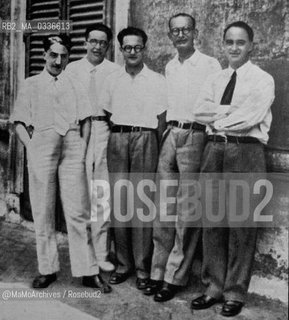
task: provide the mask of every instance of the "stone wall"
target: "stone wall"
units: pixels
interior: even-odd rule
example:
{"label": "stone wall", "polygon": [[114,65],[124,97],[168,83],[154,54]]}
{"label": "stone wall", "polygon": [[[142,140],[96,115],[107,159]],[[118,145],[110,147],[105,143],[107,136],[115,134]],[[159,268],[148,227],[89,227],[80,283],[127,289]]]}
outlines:
{"label": "stone wall", "polygon": [[[285,0],[180,0],[176,1],[156,0],[131,0],[130,24],[141,27],[148,33],[149,39],[147,57],[148,65],[163,74],[165,65],[175,53],[167,36],[168,28],[168,20],[170,16],[178,12],[184,12],[192,14],[196,19],[199,36],[198,47],[202,52],[217,57],[224,68],[226,64],[222,49],[222,31],[227,24],[236,20],[243,20],[249,23],[255,31],[255,48],[251,59],[273,75],[276,83],[276,98],[272,109],[274,118],[270,136],[269,148],[277,149],[281,152],[289,151],[289,110],[288,106],[289,96],[289,76],[288,48],[289,44],[289,3]],[[269,163],[273,166],[278,166],[280,161],[282,162],[280,170],[284,169],[289,170],[289,158],[281,154],[279,159],[274,159],[275,163]]]}
{"label": "stone wall", "polygon": [[[9,138],[9,133],[7,129],[6,119],[8,118],[9,114],[9,95],[10,91],[9,74],[10,70],[9,63],[9,53],[10,41],[9,32],[0,32],[0,44],[1,42],[0,51],[0,117],[0,218],[4,214],[6,210],[6,206],[5,197],[7,191],[8,185],[8,160]],[[0,1],[0,20],[10,20],[10,3],[5,1]]]}
{"label": "stone wall", "polygon": [[[0,44],[1,42],[0,51],[0,108],[0,119],[6,118],[9,114],[9,99],[7,99],[7,95],[9,98],[10,88],[9,77],[10,67],[9,60],[10,36],[9,32],[0,32]],[[5,1],[1,0],[0,3],[0,20],[10,20],[11,15],[10,14],[10,1]]]}

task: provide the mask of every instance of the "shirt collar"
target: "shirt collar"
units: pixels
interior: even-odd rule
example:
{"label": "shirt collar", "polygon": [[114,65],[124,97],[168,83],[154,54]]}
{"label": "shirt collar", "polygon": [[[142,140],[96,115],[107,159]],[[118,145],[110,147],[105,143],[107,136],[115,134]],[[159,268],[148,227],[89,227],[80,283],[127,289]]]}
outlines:
{"label": "shirt collar", "polygon": [[[137,77],[147,77],[149,72],[149,68],[145,65],[147,64],[143,64],[143,68],[142,69],[136,76]],[[126,76],[130,76],[126,71],[125,66],[124,64],[123,68],[122,66],[119,72],[119,76],[121,77]]]}
{"label": "shirt collar", "polygon": [[[41,71],[41,76],[42,76],[44,80],[50,83],[50,82],[54,82],[55,81],[55,77],[50,74],[49,73],[46,68],[45,66],[42,72]],[[57,79],[62,79],[64,75],[64,71],[62,71],[57,77]]]}
{"label": "shirt collar", "polygon": [[95,66],[88,61],[87,56],[87,55],[81,59],[83,60],[85,66],[89,72],[94,71],[92,70],[96,70],[96,71],[102,68],[107,64],[107,61],[104,57],[104,60],[99,64]]}
{"label": "shirt collar", "polygon": [[[247,62],[237,69],[236,70],[237,75],[239,78],[246,74],[249,69],[252,65],[251,61],[249,59]],[[228,75],[231,76],[235,70],[229,66],[228,69]]]}
{"label": "shirt collar", "polygon": [[[197,65],[199,60],[201,56],[201,54],[199,50],[195,49],[195,51],[188,59],[184,60],[183,64],[184,63],[190,63],[192,65]],[[177,65],[181,65],[181,62],[179,60],[179,55],[177,54],[173,59],[174,64]]]}

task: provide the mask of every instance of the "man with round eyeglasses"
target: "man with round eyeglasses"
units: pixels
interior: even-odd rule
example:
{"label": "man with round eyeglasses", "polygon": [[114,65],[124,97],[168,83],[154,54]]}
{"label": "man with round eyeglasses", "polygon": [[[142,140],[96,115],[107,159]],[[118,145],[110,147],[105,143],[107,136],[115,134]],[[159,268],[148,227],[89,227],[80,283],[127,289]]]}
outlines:
{"label": "man with round eyeglasses", "polygon": [[[123,193],[118,200],[116,196],[116,187],[120,181],[127,181],[128,186],[135,181],[143,181],[147,177],[154,178],[158,159],[158,130],[167,106],[165,80],[163,76],[150,70],[144,63],[144,55],[147,36],[143,30],[129,26],[118,33],[118,39],[125,63],[124,67],[112,74],[106,79],[101,98],[101,107],[111,114],[112,127],[108,145],[108,165],[110,176],[111,187],[114,191],[113,204],[113,228],[118,266],[110,278],[109,284],[118,284],[124,282],[134,270],[137,276],[136,285],[139,290],[144,290],[148,284],[151,263],[152,243],[152,232],[151,223],[146,223],[140,219],[135,219],[137,211],[141,210],[146,211],[144,204],[140,204],[136,198],[131,202],[132,198]],[[125,221],[120,219],[130,215],[132,218]],[[134,207],[129,206],[132,202]]]}
{"label": "man with round eyeglasses", "polygon": [[109,201],[103,202],[102,199],[110,197],[110,191],[107,164],[107,143],[109,135],[109,129],[106,114],[99,104],[99,98],[105,78],[114,71],[120,68],[117,64],[111,62],[105,58],[112,39],[112,30],[103,24],[98,23],[87,27],[85,34],[85,46],[87,53],[85,57],[77,61],[70,63],[67,67],[67,71],[73,73],[75,77],[83,84],[87,91],[93,110],[91,135],[88,147],[86,162],[87,176],[90,189],[91,201],[91,214],[92,236],[95,252],[100,269],[104,271],[109,272],[114,270],[114,265],[108,260],[109,250],[109,239],[108,235],[109,231],[110,209]]}
{"label": "man with round eyeglasses", "polygon": [[193,204],[188,203],[188,199],[195,197],[192,175],[200,171],[200,163],[205,141],[205,126],[195,121],[193,114],[198,96],[207,76],[221,69],[219,62],[215,59],[204,54],[195,48],[194,43],[197,36],[197,31],[195,27],[195,20],[191,15],[184,13],[179,13],[169,18],[169,29],[168,36],[177,50],[177,55],[167,64],[165,72],[166,76],[168,101],[167,120],[167,130],[164,132],[158,165],[158,178],[162,181],[171,181],[177,179],[178,185],[169,195],[175,202],[167,205],[166,216],[176,216],[176,220],[170,223],[162,222],[158,219],[154,220],[153,233],[154,252],[153,253],[150,284],[145,291],[145,295],[154,295],[154,300],[160,302],[166,301],[173,298],[178,288],[187,284],[191,268],[193,258],[200,234],[199,224],[192,224],[188,222],[195,212]]}

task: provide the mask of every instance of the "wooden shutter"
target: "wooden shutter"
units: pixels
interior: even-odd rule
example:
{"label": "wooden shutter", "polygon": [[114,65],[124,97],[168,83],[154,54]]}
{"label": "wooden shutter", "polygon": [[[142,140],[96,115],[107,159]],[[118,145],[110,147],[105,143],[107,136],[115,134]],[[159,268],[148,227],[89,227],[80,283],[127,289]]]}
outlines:
{"label": "wooden shutter", "polygon": [[[110,1],[100,0],[27,0],[27,20],[45,20],[50,19],[71,20],[72,24],[72,30],[69,34],[73,43],[73,46],[70,57],[70,61],[78,60],[84,56],[86,52],[83,45],[85,39],[84,37],[85,29],[90,25],[98,22],[105,23],[106,21],[106,3],[110,3]],[[43,69],[44,64],[43,55],[42,40],[43,36],[53,32],[42,33],[44,32],[35,33],[29,34],[26,39],[26,76],[29,76],[37,74]]]}
{"label": "wooden shutter", "polygon": [[105,22],[105,0],[69,0],[68,13],[68,20],[72,20],[72,30],[70,34],[73,45],[72,50],[70,56],[70,61],[78,60],[85,55],[86,51],[83,45],[85,40],[84,34],[87,27],[90,25],[98,22],[103,23]]}
{"label": "wooden shutter", "polygon": [[[37,74],[42,71],[44,65],[43,54],[44,50],[43,49],[42,40],[43,36],[53,32],[49,31],[47,33],[39,32],[30,34],[27,36],[26,47],[26,75],[30,75],[29,76]],[[38,20],[57,19],[61,19],[61,1],[57,0],[29,0],[27,7],[27,20]]]}

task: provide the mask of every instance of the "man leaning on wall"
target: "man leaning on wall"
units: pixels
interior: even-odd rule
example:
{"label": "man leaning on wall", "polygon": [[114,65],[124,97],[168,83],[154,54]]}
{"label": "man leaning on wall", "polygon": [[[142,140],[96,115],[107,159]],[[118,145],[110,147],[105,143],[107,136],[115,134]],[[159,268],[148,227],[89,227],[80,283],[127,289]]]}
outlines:
{"label": "man leaning on wall", "polygon": [[[198,121],[208,125],[208,141],[203,154],[201,171],[204,176],[215,177],[218,173],[223,180],[225,176],[241,177],[243,182],[250,182],[253,176],[258,177],[266,171],[264,147],[268,140],[268,133],[272,119],[271,108],[274,98],[274,81],[271,75],[261,69],[250,61],[250,56],[253,49],[253,30],[248,24],[242,21],[232,23],[225,28],[223,36],[223,42],[225,54],[230,66],[208,78],[202,91],[195,116]],[[254,259],[257,231],[253,221],[241,221],[236,226],[234,223],[231,204],[233,197],[230,196],[229,201],[225,201],[225,219],[219,223],[212,224],[206,218],[206,214],[203,214],[203,256],[202,279],[207,288],[204,295],[192,301],[191,308],[196,309],[205,309],[220,301],[225,300],[221,313],[224,316],[234,316],[240,312],[245,301],[251,276],[252,266]],[[214,201],[213,206],[214,216],[218,214],[219,207],[218,202]],[[253,217],[253,212],[245,212],[245,216]],[[254,204],[247,197],[244,201]],[[214,193],[225,194],[216,189]],[[231,193],[226,189],[226,197]],[[236,197],[237,208],[239,202]]]}

